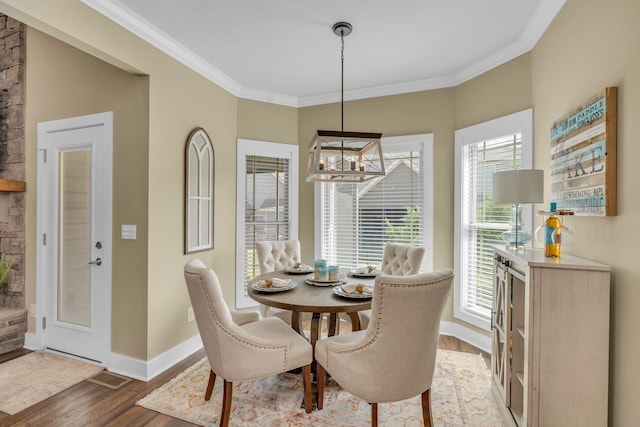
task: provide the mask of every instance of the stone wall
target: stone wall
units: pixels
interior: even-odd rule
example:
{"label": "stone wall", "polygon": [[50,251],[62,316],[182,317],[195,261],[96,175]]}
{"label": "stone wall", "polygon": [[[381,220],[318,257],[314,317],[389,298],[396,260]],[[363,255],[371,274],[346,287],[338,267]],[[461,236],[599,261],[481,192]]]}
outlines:
{"label": "stone wall", "polygon": [[[25,151],[24,103],[25,95],[25,63],[26,55],[25,28],[23,24],[7,16],[0,15],[0,179],[24,181],[25,177],[24,155]],[[14,262],[12,271],[8,277],[6,285],[0,291],[0,354],[22,347],[27,326],[27,316],[25,308],[24,282],[25,234],[24,222],[25,200],[24,193],[18,192],[10,193],[0,193],[0,198],[4,199],[2,205],[3,211],[0,215],[0,253],[11,257]]]}

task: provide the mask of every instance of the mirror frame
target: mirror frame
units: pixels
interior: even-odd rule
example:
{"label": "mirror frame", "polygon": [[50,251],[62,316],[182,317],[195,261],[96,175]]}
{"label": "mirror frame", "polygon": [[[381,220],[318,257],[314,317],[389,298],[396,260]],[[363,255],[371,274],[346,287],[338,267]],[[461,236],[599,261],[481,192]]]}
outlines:
{"label": "mirror frame", "polygon": [[[188,254],[213,249],[214,245],[214,198],[215,154],[210,138],[203,128],[198,127],[191,132],[187,140],[185,150],[185,217],[184,253]],[[201,215],[203,204],[207,205],[208,215]],[[196,203],[198,211],[194,212],[192,201]],[[196,188],[191,188],[194,181],[190,178],[195,177]],[[191,241],[197,239],[197,242]]]}

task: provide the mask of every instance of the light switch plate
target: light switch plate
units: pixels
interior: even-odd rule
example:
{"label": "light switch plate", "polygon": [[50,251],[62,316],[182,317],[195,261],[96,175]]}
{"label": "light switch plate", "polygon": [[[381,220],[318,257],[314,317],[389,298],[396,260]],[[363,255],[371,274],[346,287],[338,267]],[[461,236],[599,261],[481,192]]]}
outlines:
{"label": "light switch plate", "polygon": [[136,225],[122,225],[121,228],[121,238],[124,240],[136,240],[136,235],[137,231],[136,229]]}

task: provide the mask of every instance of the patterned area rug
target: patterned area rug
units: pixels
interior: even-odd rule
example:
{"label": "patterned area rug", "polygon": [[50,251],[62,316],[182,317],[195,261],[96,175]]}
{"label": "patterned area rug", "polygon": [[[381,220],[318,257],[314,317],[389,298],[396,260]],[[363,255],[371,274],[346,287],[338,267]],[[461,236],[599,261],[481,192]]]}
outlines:
{"label": "patterned area rug", "polygon": [[[370,404],[344,391],[332,381],[327,382],[323,409],[307,415],[301,407],[303,390],[300,375],[286,373],[250,382],[239,382],[234,384],[230,426],[362,426],[370,424]],[[438,350],[436,373],[432,387],[432,408],[435,425],[440,427],[459,426],[488,427],[506,426],[491,392],[489,372],[481,356],[457,352]],[[209,365],[205,358],[138,402],[138,405],[187,421],[204,426],[213,426],[219,424],[222,401],[222,380],[217,378],[212,398],[208,403],[203,400],[209,374]],[[420,400],[419,396],[402,402],[378,404],[379,424],[383,426],[423,426]]]}
{"label": "patterned area rug", "polygon": [[103,370],[103,367],[75,359],[47,352],[37,351],[0,364],[0,411],[13,415],[65,389],[82,381]]}

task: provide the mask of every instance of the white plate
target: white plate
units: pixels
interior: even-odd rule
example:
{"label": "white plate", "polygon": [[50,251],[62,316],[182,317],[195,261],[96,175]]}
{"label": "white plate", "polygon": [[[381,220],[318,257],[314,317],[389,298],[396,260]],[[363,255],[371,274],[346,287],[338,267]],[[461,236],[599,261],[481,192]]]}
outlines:
{"label": "white plate", "polygon": [[340,275],[338,280],[316,280],[314,279],[314,275],[313,273],[306,276],[305,281],[309,281],[312,282],[319,284],[325,284],[325,286],[331,285],[332,284],[336,284],[339,282],[343,282],[345,277],[344,275]]}
{"label": "white plate", "polygon": [[288,266],[284,267],[284,272],[291,274],[305,274],[310,273],[314,271],[313,267],[309,266],[308,265],[306,269],[296,269],[295,267],[291,266]]}
{"label": "white plate", "polygon": [[350,293],[345,292],[342,288],[342,286],[335,286],[333,289],[334,293],[339,296],[350,299],[355,299],[359,300],[364,299],[368,299],[372,298],[372,294],[368,294]]}
{"label": "white plate", "polygon": [[345,282],[341,280],[340,281],[328,282],[321,282],[308,279],[310,278],[305,278],[304,282],[309,285],[321,287],[328,287],[345,284]]}
{"label": "white plate", "polygon": [[374,270],[370,273],[360,273],[356,270],[350,270],[348,274],[351,277],[372,278],[376,277],[377,275],[381,274],[381,270],[377,269],[375,270]]}
{"label": "white plate", "polygon": [[287,291],[296,287],[297,286],[297,282],[293,280],[289,280],[289,282],[286,286],[276,287],[265,287],[259,286],[257,285],[261,282],[256,282],[251,285],[252,289],[259,292],[272,293]]}

